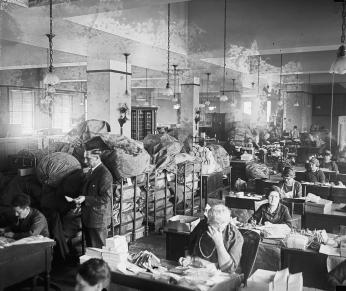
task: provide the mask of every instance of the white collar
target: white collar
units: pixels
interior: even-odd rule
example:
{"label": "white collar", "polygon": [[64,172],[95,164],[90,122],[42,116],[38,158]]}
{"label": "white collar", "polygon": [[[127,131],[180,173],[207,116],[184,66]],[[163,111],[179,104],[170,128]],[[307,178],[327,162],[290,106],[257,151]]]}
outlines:
{"label": "white collar", "polygon": [[102,164],[101,160],[94,168],[91,168],[91,172],[93,172],[98,166]]}

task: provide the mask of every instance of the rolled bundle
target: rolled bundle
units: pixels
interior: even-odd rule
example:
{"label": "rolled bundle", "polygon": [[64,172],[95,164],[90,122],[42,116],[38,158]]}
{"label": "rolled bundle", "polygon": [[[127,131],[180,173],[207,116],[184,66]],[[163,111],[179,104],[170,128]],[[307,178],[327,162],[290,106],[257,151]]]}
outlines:
{"label": "rolled bundle", "polygon": [[36,168],[36,174],[38,179],[42,184],[46,184],[50,186],[54,187],[58,186],[63,179],[70,174],[75,171],[81,168],[81,164],[76,158],[71,155],[67,153],[60,152],[56,152],[45,156],[41,159]]}

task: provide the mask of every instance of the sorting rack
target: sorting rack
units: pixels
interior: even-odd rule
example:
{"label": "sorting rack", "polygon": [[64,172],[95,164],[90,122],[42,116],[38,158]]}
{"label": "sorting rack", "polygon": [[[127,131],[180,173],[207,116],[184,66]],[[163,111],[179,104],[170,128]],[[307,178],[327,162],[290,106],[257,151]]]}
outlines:
{"label": "sorting rack", "polygon": [[[149,217],[152,216],[155,229],[159,223],[163,228],[169,217],[169,209],[173,207],[173,215],[180,214],[189,215],[193,215],[198,211],[202,210],[203,197],[200,189],[201,181],[201,167],[197,164],[190,162],[186,162],[178,164],[176,172],[164,170],[160,173],[156,171],[152,172],[147,172],[140,175],[129,178],[122,178],[118,184],[114,184],[114,191],[111,201],[112,215],[110,235],[114,236],[115,234],[124,235],[130,235],[130,240],[134,241],[142,235],[147,236],[149,233],[151,223]],[[177,209],[178,199],[178,184],[183,185],[182,201],[183,205],[182,211]],[[113,211],[115,203],[119,203],[119,223],[114,225]],[[145,192],[144,203],[143,209],[138,203],[140,195],[139,190]],[[142,208],[144,213],[143,217],[144,227],[138,227],[137,223],[142,217],[138,216]],[[133,196],[124,200],[123,195],[126,190],[133,191]],[[131,209],[124,211],[123,207],[125,203],[133,203]],[[124,233],[122,229],[132,223],[132,230]],[[191,195],[191,209],[187,209],[186,205],[188,201],[187,197]],[[124,215],[132,213],[132,219],[124,222]],[[165,191],[163,197],[157,198],[155,194],[161,190]],[[114,194],[120,185],[119,196]],[[173,201],[173,205],[168,205],[169,197]],[[195,196],[199,194],[197,206]],[[187,171],[188,167],[192,168],[192,171]],[[191,175],[191,179],[187,178]],[[161,202],[161,206],[157,205]],[[196,183],[199,186],[195,187]],[[128,182],[130,178],[131,183]]]}

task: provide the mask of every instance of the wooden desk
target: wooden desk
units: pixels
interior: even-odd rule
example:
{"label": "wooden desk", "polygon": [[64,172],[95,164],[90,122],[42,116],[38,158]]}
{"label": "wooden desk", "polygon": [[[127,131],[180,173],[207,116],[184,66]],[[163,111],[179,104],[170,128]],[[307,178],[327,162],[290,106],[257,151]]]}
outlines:
{"label": "wooden desk", "polygon": [[311,193],[319,196],[324,199],[328,199],[330,198],[331,186],[329,185],[324,185],[305,183],[301,183],[302,185],[302,190],[303,196],[305,196],[309,193]]}
{"label": "wooden desk", "polygon": [[[335,182],[341,179],[338,178],[339,174],[338,176],[335,171],[331,171],[326,169],[321,169],[325,175],[326,181],[333,182]],[[295,171],[296,179],[296,180],[300,182],[304,181],[305,177],[305,173],[306,171],[304,168],[300,167],[296,167]]]}
{"label": "wooden desk", "polygon": [[279,182],[282,181],[282,177],[277,175],[275,175],[270,178],[271,179],[256,179],[255,182],[255,192],[262,195],[267,194],[268,190],[273,186],[278,186]]}
{"label": "wooden desk", "polygon": [[51,266],[53,255],[53,247],[55,243],[54,241],[50,242],[46,242],[29,244],[15,245],[0,249],[0,290],[17,283],[40,274],[44,272],[45,280],[45,291],[49,291],[49,286]]}
{"label": "wooden desk", "polygon": [[328,256],[309,249],[305,250],[291,249],[283,247],[281,249],[281,269],[289,268],[290,273],[294,273],[303,272],[303,281],[305,287],[315,288],[324,290],[328,290],[327,277],[328,273],[327,268],[327,258]]}
{"label": "wooden desk", "polygon": [[327,232],[332,233],[338,232],[339,230],[340,225],[346,225],[346,212],[336,211],[336,209],[338,209],[344,206],[345,206],[345,204],[341,204],[333,203],[332,208],[332,209],[329,213],[323,214],[305,212],[305,227],[313,230],[314,229],[325,229]]}
{"label": "wooden desk", "polygon": [[256,199],[244,197],[240,198],[233,196],[225,196],[225,205],[230,208],[246,209],[255,211],[263,204],[267,202],[267,199]]}
{"label": "wooden desk", "polygon": [[[133,288],[138,290],[147,291],[188,291],[195,290],[194,286],[184,286],[175,285],[167,280],[167,281],[160,280],[156,280],[152,278],[150,273],[148,273],[148,276],[143,277],[140,275],[128,275],[121,273],[115,272],[111,272],[111,282],[115,284]],[[222,290],[233,291],[238,290],[241,283],[238,274],[230,274],[226,280],[219,283],[211,287],[208,291],[224,291]],[[177,263],[161,260],[161,264],[169,269],[177,265]]]}

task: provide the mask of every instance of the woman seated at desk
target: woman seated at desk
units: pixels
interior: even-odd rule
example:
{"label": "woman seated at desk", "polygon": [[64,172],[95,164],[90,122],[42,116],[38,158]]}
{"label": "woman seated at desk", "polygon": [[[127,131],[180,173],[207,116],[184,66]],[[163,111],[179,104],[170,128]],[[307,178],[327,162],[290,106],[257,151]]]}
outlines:
{"label": "woman seated at desk", "polygon": [[317,158],[315,157],[311,157],[307,165],[307,169],[305,173],[305,176],[304,181],[309,182],[313,182],[313,183],[317,182],[321,183],[325,183],[325,176],[322,170],[319,169],[319,162]]}
{"label": "woman seated at desk", "polygon": [[285,167],[282,174],[283,180],[284,181],[279,182],[278,186],[280,189],[281,198],[295,198],[302,197],[302,186],[299,182],[294,180],[295,176],[295,171],[290,167]]}
{"label": "woman seated at desk", "polygon": [[[243,242],[243,238],[241,234],[235,226],[231,224],[231,213],[229,208],[222,204],[218,204],[211,207],[208,212],[208,219],[201,221],[192,233],[189,250],[192,257],[198,257],[213,263],[222,271],[232,273],[238,268],[242,251]],[[182,260],[192,260],[188,257]]]}
{"label": "woman seated at desk", "polygon": [[280,190],[277,186],[273,186],[268,196],[268,203],[261,205],[257,211],[253,215],[248,222],[252,222],[254,221],[259,225],[265,224],[265,222],[269,222],[275,224],[286,224],[291,227],[291,217],[288,208],[284,205],[280,203]]}
{"label": "woman seated at desk", "polygon": [[322,162],[321,163],[320,167],[324,169],[327,169],[331,171],[335,171],[337,175],[338,173],[338,167],[336,163],[336,162],[331,160],[332,156],[331,151],[327,150],[326,150],[324,154],[324,157]]}

